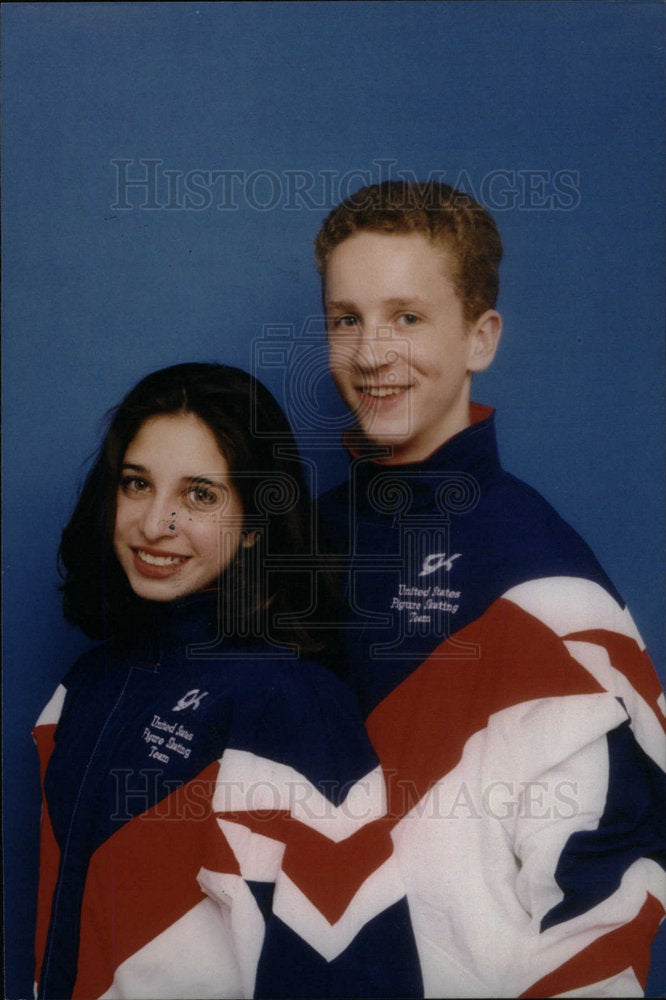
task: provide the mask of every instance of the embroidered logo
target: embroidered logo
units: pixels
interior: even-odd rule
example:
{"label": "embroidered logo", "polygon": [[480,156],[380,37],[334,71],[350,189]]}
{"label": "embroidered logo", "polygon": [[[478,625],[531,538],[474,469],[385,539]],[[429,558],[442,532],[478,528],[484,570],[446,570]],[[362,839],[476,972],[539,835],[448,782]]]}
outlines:
{"label": "embroidered logo", "polygon": [[446,553],[434,553],[429,555],[425,558],[421,572],[419,573],[419,577],[427,576],[439,569],[444,567],[447,571],[451,571],[453,561],[460,557],[462,553],[457,553],[447,556]]}
{"label": "embroidered logo", "polygon": [[185,694],[176,704],[171,710],[175,712],[191,708],[195,710],[199,707],[203,698],[207,696],[209,692],[205,691],[201,692],[200,689],[192,689]]}

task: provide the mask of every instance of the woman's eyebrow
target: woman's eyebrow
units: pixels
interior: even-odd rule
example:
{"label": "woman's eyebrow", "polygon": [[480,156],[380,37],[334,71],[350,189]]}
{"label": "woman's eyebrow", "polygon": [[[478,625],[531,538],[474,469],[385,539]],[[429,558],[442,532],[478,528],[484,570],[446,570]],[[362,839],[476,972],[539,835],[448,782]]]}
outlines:
{"label": "woman's eyebrow", "polygon": [[[192,484],[202,484],[218,487],[221,485],[225,485],[219,482],[219,478],[217,479],[201,475],[184,476],[183,479]],[[211,474],[214,476],[223,477],[224,473],[221,472],[216,474]]]}
{"label": "woman's eyebrow", "polygon": [[[183,475],[180,482],[188,484],[200,484],[218,488],[225,485],[219,481],[224,478],[225,472],[212,473],[208,476],[199,474]],[[138,463],[124,462],[121,467],[121,471],[124,470],[133,471],[138,473],[145,474],[149,471],[147,467]]]}

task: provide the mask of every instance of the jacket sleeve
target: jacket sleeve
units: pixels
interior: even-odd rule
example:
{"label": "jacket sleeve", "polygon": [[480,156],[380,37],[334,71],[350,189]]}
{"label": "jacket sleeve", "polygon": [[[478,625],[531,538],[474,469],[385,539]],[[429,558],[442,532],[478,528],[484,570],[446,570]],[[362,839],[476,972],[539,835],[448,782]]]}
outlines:
{"label": "jacket sleeve", "polygon": [[367,726],[386,773],[394,836],[417,939],[426,996],[488,996],[639,995],[644,987],[649,947],[663,913],[664,720],[658,684],[627,612],[602,587],[569,578],[535,580],[504,594],[478,618],[436,649],[371,712]]}
{"label": "jacket sleeve", "polygon": [[[53,832],[47,804],[42,790],[42,803],[40,833],[40,854],[37,920],[35,936],[35,996],[37,991],[46,944],[50,914],[51,902],[57,879],[60,854]],[[39,757],[41,784],[43,789],[45,772],[53,749],[55,731],[66,695],[66,687],[61,683],[39,717],[34,727],[33,734]]]}
{"label": "jacket sleeve", "polygon": [[[228,913],[202,894],[195,880],[199,857],[209,839],[212,768],[206,770],[143,813],[134,823],[128,823],[96,850],[88,862],[88,876],[82,899],[79,924],[78,967],[72,996],[116,998],[127,997],[240,997],[241,980]],[[63,965],[60,953],[46,950],[52,908],[58,896],[61,851],[53,830],[46,797],[42,805],[38,913],[35,946],[36,965],[34,993],[36,998],[43,971],[59,978]],[[67,690],[61,684],[35,725],[34,734],[40,757],[43,784]],[[154,937],[149,930],[156,914],[170,913],[164,929]],[[136,795],[147,797],[146,785]],[[153,888],[164,887],[158,898]]]}
{"label": "jacket sleeve", "polygon": [[256,725],[261,736],[255,749],[248,748],[247,733],[224,751],[220,763],[213,803],[221,852],[230,846],[238,872],[215,862],[215,848],[199,874],[200,886],[227,911],[241,969],[244,996],[297,997],[418,996],[422,987],[404,891],[395,863],[390,831],[385,819],[386,799],[383,776],[350,696],[331,678],[320,676],[318,682],[279,692]]}
{"label": "jacket sleeve", "polygon": [[[566,750],[544,762],[523,791],[523,801],[511,834],[520,869],[516,879],[516,894],[529,919],[522,961],[522,996],[642,996],[648,972],[651,942],[666,911],[666,809],[664,697],[630,613],[594,583],[567,579],[526,584],[505,595],[556,633],[573,659],[593,677],[605,693],[585,699],[582,718],[577,700],[544,705],[538,724],[540,745],[561,746],[561,730],[577,736]],[[552,809],[554,789],[563,792],[558,808]],[[618,717],[613,725],[610,697],[617,707]],[[543,808],[547,794],[551,808]]]}

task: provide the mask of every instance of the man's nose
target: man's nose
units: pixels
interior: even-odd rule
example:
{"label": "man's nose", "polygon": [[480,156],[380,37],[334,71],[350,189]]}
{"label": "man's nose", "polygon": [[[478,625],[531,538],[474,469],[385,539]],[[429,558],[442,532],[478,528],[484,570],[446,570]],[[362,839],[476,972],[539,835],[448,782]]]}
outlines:
{"label": "man's nose", "polygon": [[398,358],[397,346],[392,327],[386,324],[368,322],[359,328],[357,337],[354,344],[352,360],[355,366],[360,370],[364,371],[382,369],[392,365]]}
{"label": "man's nose", "polygon": [[350,357],[365,367],[371,367],[376,368],[386,364],[390,364],[396,359],[394,329],[389,323],[382,323],[381,320],[368,317],[363,323],[359,323],[349,341],[349,349]]}

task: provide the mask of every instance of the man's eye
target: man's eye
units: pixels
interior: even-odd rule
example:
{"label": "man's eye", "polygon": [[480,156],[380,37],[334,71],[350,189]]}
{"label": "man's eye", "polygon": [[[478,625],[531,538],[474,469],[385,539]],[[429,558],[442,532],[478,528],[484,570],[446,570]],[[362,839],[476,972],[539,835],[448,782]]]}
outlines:
{"label": "man's eye", "polygon": [[400,318],[402,322],[406,325],[413,325],[419,322],[420,318],[414,314],[408,313],[403,313]]}
{"label": "man's eye", "polygon": [[345,315],[343,316],[331,318],[331,325],[335,328],[350,328],[356,326],[358,323],[358,317],[351,315]]}

